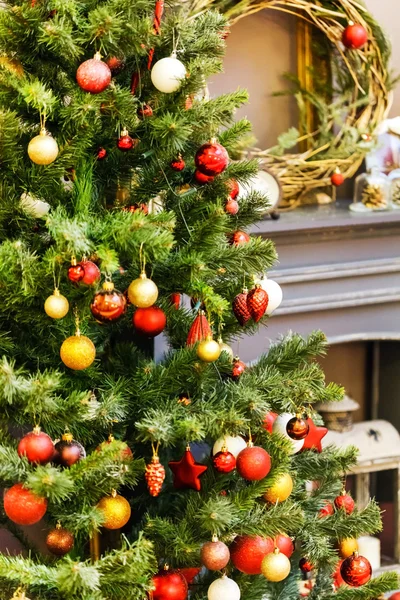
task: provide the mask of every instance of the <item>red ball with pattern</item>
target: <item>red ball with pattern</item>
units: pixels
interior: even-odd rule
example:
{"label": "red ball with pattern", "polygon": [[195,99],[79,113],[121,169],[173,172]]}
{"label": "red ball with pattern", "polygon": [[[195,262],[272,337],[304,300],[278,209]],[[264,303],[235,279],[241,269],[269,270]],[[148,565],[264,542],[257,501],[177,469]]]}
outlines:
{"label": "red ball with pattern", "polygon": [[346,584],[352,587],[359,587],[366,584],[370,580],[372,573],[372,569],[368,559],[356,553],[343,561],[340,570],[340,574]]}
{"label": "red ball with pattern", "polygon": [[336,497],[334,503],[336,508],[340,510],[344,510],[349,516],[353,512],[355,507],[355,503],[352,497],[348,494],[344,492],[340,495]]}
{"label": "red ball with pattern", "polygon": [[202,173],[208,176],[215,176],[223,172],[229,164],[229,156],[227,150],[222,145],[215,141],[212,141],[201,146],[197,152],[195,158],[195,163],[198,170]]}
{"label": "red ball with pattern", "polygon": [[228,473],[233,471],[236,467],[236,458],[231,452],[222,450],[215,454],[213,458],[213,465],[216,470],[221,473]]}

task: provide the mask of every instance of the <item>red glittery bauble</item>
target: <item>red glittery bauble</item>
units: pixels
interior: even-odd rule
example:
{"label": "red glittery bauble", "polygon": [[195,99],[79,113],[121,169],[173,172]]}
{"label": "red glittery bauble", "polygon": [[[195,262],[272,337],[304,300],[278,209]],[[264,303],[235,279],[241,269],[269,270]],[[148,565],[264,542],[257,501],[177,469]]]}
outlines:
{"label": "red glittery bauble", "polygon": [[196,170],[194,175],[195,179],[195,180],[198,184],[203,185],[210,183],[214,181],[214,176],[209,176],[202,173],[198,170]]}
{"label": "red glittery bauble", "polygon": [[238,213],[239,209],[239,205],[237,201],[233,199],[228,199],[228,200],[225,205],[225,212],[232,215],[236,215]]}
{"label": "red glittery bauble", "polygon": [[105,149],[106,148],[100,147],[97,152],[97,159],[100,160],[100,161],[105,159],[107,155],[107,150]]}
{"label": "red glittery bauble", "polygon": [[243,573],[250,575],[256,575],[261,573],[261,565],[263,558],[274,550],[274,541],[270,538],[265,538],[258,536],[245,535],[236,537],[232,545],[230,546],[231,560],[234,566]]}
{"label": "red glittery bauble", "polygon": [[106,63],[110,70],[113,75],[117,75],[119,73],[124,69],[125,65],[125,63],[123,59],[115,56],[110,56],[106,61]]}
{"label": "red glittery bauble", "polygon": [[239,379],[245,370],[246,368],[246,364],[242,361],[240,359],[236,358],[234,361],[232,369],[232,379],[236,381],[239,380]]}
{"label": "red glittery bauble", "polygon": [[247,297],[247,307],[250,314],[254,321],[257,322],[263,317],[268,306],[269,297],[267,292],[262,288],[260,284],[257,284],[253,289],[248,292]]}
{"label": "red glittery bauble", "polygon": [[341,509],[346,511],[345,512],[349,515],[353,512],[355,507],[355,503],[352,497],[344,492],[344,493],[336,497],[334,503],[337,509]]}
{"label": "red glittery bauble", "polygon": [[179,172],[183,171],[186,165],[185,161],[180,157],[175,160],[171,162],[171,167],[174,171]]}
{"label": "red glittery bauble", "polygon": [[165,328],[167,321],[166,316],[163,310],[155,305],[147,308],[137,308],[133,316],[133,324],[137,332],[138,332],[149,337],[154,337],[160,334]]}
{"label": "red glittery bauble", "polygon": [[152,578],[154,588],[150,594],[151,600],[186,600],[188,593],[188,587],[186,579],[179,571],[173,571],[165,570],[160,572]]}
{"label": "red glittery bauble", "polygon": [[221,473],[228,473],[232,471],[236,468],[236,458],[231,452],[222,450],[216,453],[213,457],[213,465],[216,470]]}
{"label": "red glittery bauble", "polygon": [[202,173],[208,176],[214,176],[223,172],[229,164],[229,156],[227,150],[220,144],[216,142],[209,142],[200,147],[195,156],[195,163],[198,170]]}
{"label": "red glittery bauble", "polygon": [[4,510],[8,518],[20,525],[32,525],[40,521],[45,514],[47,509],[47,500],[34,494],[34,493],[29,490],[24,488],[22,483],[18,483],[13,486],[4,493]]}
{"label": "red glittery bauble", "polygon": [[83,279],[84,275],[85,274],[84,269],[81,263],[77,263],[79,264],[71,264],[71,265],[68,270],[68,277],[71,281],[75,283],[79,282]]}
{"label": "red glittery bauble", "polygon": [[111,81],[111,71],[107,64],[96,57],[86,61],[79,66],[76,75],[76,79],[79,86],[85,91],[94,94],[100,93],[107,88]]}
{"label": "red glittery bauble", "polygon": [[302,572],[305,573],[311,572],[313,570],[313,566],[310,561],[306,558],[302,558],[299,562],[299,566]]}
{"label": "red glittery bauble", "polygon": [[275,538],[274,542],[276,546],[280,551],[280,552],[284,554],[289,558],[291,557],[294,551],[295,547],[292,538],[287,535],[283,534],[278,534]]}
{"label": "red glittery bauble", "polygon": [[86,457],[86,453],[84,447],[77,441],[73,440],[71,434],[64,434],[61,440],[55,444],[55,453],[54,462],[58,463],[65,467],[69,467]]}
{"label": "red glittery bauble", "polygon": [[245,287],[242,292],[235,297],[232,304],[232,308],[235,316],[239,323],[243,326],[251,319],[251,315],[248,309],[247,300],[248,291]]}
{"label": "red glittery bauble", "polygon": [[132,149],[138,142],[129,136],[129,134],[124,131],[119,138],[117,142],[117,148],[123,152],[126,152]]}
{"label": "red glittery bauble", "polygon": [[327,501],[325,505],[319,510],[318,516],[322,518],[325,517],[330,516],[334,514],[334,509],[332,503]]}
{"label": "red glittery bauble", "polygon": [[305,419],[304,420],[301,416],[297,416],[290,419],[287,423],[286,427],[286,431],[289,437],[294,440],[303,440],[307,435],[309,431],[309,425]]}
{"label": "red glittery bauble", "polygon": [[153,110],[151,106],[147,104],[146,104],[139,108],[137,112],[137,113],[140,118],[148,118],[153,116]]}
{"label": "red glittery bauble", "polygon": [[237,246],[242,245],[249,242],[250,241],[250,237],[247,233],[240,230],[238,230],[231,234],[230,239],[230,243]]}
{"label": "red glittery bauble", "polygon": [[336,187],[337,187],[341,186],[344,182],[345,179],[342,173],[338,172],[336,172],[332,174],[331,179],[331,183]]}
{"label": "red glittery bauble", "polygon": [[19,456],[26,456],[29,462],[33,463],[44,464],[48,463],[53,458],[54,452],[54,445],[50,437],[45,433],[40,431],[40,428],[35,428],[33,431],[25,435],[20,441],[18,445],[18,452]]}
{"label": "red glittery bauble", "polygon": [[104,288],[95,294],[90,307],[92,313],[96,320],[101,323],[108,322],[112,322],[117,320],[126,312],[126,298],[123,293],[113,288],[113,284],[106,283]]}
{"label": "red glittery bauble", "polygon": [[275,421],[278,416],[278,414],[273,412],[269,412],[265,415],[263,423],[263,427],[268,433],[272,433],[272,428]]}
{"label": "red glittery bauble", "polygon": [[372,569],[368,559],[356,553],[343,561],[340,570],[341,577],[343,578],[344,582],[353,587],[358,587],[364,585],[370,580],[372,573]]}
{"label": "red glittery bauble", "polygon": [[267,476],[271,468],[271,462],[270,455],[263,448],[256,446],[249,446],[241,451],[238,455],[236,465],[238,473],[245,479],[251,481],[258,481]]}
{"label": "red glittery bauble", "polygon": [[350,24],[344,29],[342,37],[342,41],[345,47],[349,49],[360,49],[367,43],[368,39],[368,34],[365,28],[361,24]]}
{"label": "red glittery bauble", "polygon": [[228,563],[230,559],[230,552],[228,546],[224,543],[215,538],[213,540],[204,544],[201,549],[200,558],[202,563],[207,569],[216,571],[225,568]]}
{"label": "red glittery bauble", "polygon": [[227,185],[229,190],[229,197],[233,200],[235,200],[239,194],[240,190],[238,182],[235,179],[231,179],[227,181]]}
{"label": "red glittery bauble", "polygon": [[84,275],[81,282],[87,285],[91,285],[99,281],[101,274],[99,267],[93,262],[88,260],[81,263],[83,267],[84,271]]}

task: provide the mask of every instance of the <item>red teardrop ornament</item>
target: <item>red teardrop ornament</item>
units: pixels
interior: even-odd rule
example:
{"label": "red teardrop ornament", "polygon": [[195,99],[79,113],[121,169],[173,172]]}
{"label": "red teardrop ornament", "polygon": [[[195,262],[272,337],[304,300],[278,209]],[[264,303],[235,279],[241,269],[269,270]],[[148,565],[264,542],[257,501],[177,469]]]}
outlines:
{"label": "red teardrop ornament", "polygon": [[263,317],[267,308],[269,299],[268,294],[261,286],[262,285],[258,284],[247,294],[247,307],[250,314],[254,321],[257,322]]}

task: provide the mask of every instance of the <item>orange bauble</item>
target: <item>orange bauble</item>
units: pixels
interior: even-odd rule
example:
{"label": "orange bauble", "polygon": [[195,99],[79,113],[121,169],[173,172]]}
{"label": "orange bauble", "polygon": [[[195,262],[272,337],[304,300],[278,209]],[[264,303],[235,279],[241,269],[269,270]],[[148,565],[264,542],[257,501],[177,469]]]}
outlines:
{"label": "orange bauble", "polygon": [[47,501],[45,498],[38,496],[28,489],[23,487],[23,483],[17,483],[5,492],[4,497],[4,510],[8,518],[19,525],[32,525],[40,521],[45,514],[47,509]]}
{"label": "orange bauble", "polygon": [[104,520],[102,526],[107,529],[114,530],[122,528],[128,521],[131,515],[131,508],[129,503],[123,496],[118,495],[114,490],[111,495],[103,498],[98,502],[97,507],[102,513],[104,517]]}

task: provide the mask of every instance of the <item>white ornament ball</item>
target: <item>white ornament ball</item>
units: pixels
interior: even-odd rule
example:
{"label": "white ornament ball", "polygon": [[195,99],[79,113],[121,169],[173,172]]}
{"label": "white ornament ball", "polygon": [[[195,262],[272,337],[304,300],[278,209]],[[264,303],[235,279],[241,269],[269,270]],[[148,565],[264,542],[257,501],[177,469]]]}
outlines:
{"label": "white ornament ball", "polygon": [[181,85],[181,81],[186,77],[186,67],[181,61],[177,59],[175,53],[170,56],[156,62],[151,71],[151,79],[154,86],[160,91],[166,93],[172,93],[177,91]]}
{"label": "white ornament ball", "polygon": [[20,205],[24,212],[29,215],[35,218],[43,218],[48,214],[50,209],[50,205],[46,202],[35,197],[26,192],[21,194],[20,201]]}
{"label": "white ornament ball", "polygon": [[208,589],[208,600],[240,600],[241,594],[240,589],[236,582],[226,576],[224,576],[212,582]]}
{"label": "white ornament ball", "polygon": [[289,413],[283,413],[277,417],[273,425],[272,431],[275,433],[281,434],[291,441],[292,445],[292,454],[298,453],[302,448],[304,444],[304,439],[300,440],[294,440],[287,434],[286,427],[289,420],[296,416],[296,415]]}
{"label": "white ornament ball", "polygon": [[268,294],[268,305],[265,314],[270,315],[279,307],[282,301],[283,297],[283,293],[281,288],[278,283],[265,277],[257,281],[261,286]]}
{"label": "white ornament ball", "polygon": [[214,455],[221,451],[224,446],[226,446],[228,451],[236,457],[243,449],[247,448],[247,444],[245,440],[240,436],[235,436],[235,437],[227,435],[218,439],[214,444],[213,449],[213,455]]}

